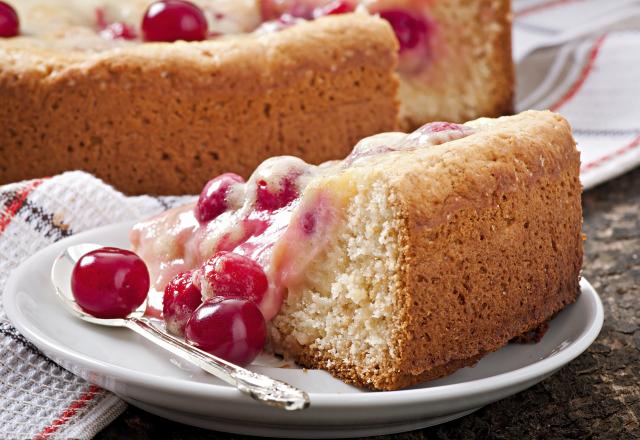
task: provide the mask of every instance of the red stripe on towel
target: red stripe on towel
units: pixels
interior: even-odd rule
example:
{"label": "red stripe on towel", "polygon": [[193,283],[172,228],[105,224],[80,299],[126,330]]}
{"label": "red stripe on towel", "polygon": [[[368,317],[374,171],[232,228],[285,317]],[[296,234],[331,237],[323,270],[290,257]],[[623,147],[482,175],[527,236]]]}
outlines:
{"label": "red stripe on towel", "polygon": [[606,37],[606,35],[602,35],[595,43],[591,49],[587,63],[585,64],[579,77],[576,82],[572,85],[565,95],[553,105],[549,107],[550,110],[555,111],[568,102],[577,94],[593,70],[598,55]]}
{"label": "red stripe on towel", "polygon": [[55,419],[38,434],[34,438],[34,440],[42,440],[46,439],[54,433],[78,412],[94,399],[96,395],[102,392],[101,388],[94,385],[91,385],[86,392],[81,395],[78,399],[74,401],[62,412],[60,416]]}
{"label": "red stripe on towel", "polygon": [[632,150],[640,146],[640,135],[633,140],[628,144],[621,148],[612,152],[593,161],[586,164],[581,167],[581,172],[589,171],[602,165],[607,162]]}
{"label": "red stripe on towel", "polygon": [[5,208],[0,213],[0,235],[7,228],[19,210],[21,209],[29,195],[44,181],[44,179],[40,179],[29,182],[24,188],[17,192],[15,196]]}

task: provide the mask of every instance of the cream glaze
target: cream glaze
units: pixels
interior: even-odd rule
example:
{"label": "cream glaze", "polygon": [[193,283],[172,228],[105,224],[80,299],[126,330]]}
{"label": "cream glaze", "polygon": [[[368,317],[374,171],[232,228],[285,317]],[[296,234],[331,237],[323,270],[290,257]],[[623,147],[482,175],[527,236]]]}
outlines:
{"label": "cream glaze", "polygon": [[[148,265],[154,287],[159,291],[178,273],[195,269],[194,279],[205,297],[214,297],[215,293],[199,273],[199,267],[210,257],[219,251],[230,251],[249,257],[261,266],[269,281],[269,289],[259,306],[266,320],[272,319],[279,311],[286,289],[293,286],[301,279],[307,265],[323,248],[329,240],[333,230],[341,221],[344,210],[343,202],[321,187],[312,184],[314,180],[339,172],[348,166],[366,166],[369,161],[380,155],[436,145],[462,138],[475,132],[472,128],[455,124],[438,122],[427,124],[409,135],[402,133],[384,133],[361,140],[346,159],[315,166],[294,157],[286,156],[271,158],[261,164],[246,183],[238,183],[227,195],[227,211],[210,221],[200,224],[195,217],[193,204],[173,209],[134,226],[131,232],[131,241],[134,249]],[[265,195],[284,201],[276,206],[265,202]]]}

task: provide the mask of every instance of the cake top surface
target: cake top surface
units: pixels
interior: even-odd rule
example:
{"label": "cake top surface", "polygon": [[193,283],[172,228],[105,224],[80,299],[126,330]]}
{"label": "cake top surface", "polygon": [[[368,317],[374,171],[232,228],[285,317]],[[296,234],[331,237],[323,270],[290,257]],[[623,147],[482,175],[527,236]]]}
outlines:
{"label": "cake top surface", "polygon": [[[204,41],[146,42],[142,44],[142,40],[111,39],[103,37],[91,16],[95,4],[113,3],[122,6],[121,16],[128,10],[126,1],[101,0],[71,1],[66,9],[59,5],[64,0],[53,0],[49,3],[36,0],[27,0],[19,3],[18,12],[25,10],[21,15],[21,35],[10,38],[0,38],[0,55],[3,61],[0,73],[24,72],[56,81],[64,80],[67,72],[72,82],[75,70],[93,70],[92,74],[96,80],[100,78],[95,67],[99,67],[105,76],[126,67],[130,70],[145,71],[157,70],[170,76],[173,71],[194,77],[215,87],[218,76],[211,74],[223,67],[235,71],[239,81],[248,78],[266,88],[289,81],[286,76],[295,76],[313,69],[335,69],[339,65],[367,57],[373,51],[379,54],[386,50],[388,56],[377,56],[381,65],[395,63],[397,46],[392,30],[386,21],[366,13],[331,15],[312,21],[302,20],[277,32],[255,32],[214,36]],[[148,5],[148,0],[138,0],[132,4]],[[313,50],[308,49],[312,41],[315,45]],[[216,0],[209,3],[226,4]],[[278,77],[273,77],[272,72],[278,72]]]}
{"label": "cake top surface", "polygon": [[[20,19],[21,32],[16,38],[0,39],[0,47],[30,49],[37,47],[44,49],[68,52],[94,52],[140,44],[143,40],[143,18],[155,0],[21,0],[12,3]],[[309,0],[293,1],[269,0],[188,0],[200,10],[207,24],[205,40],[217,40],[249,34],[264,34],[282,30],[296,24],[329,15],[351,12],[367,15],[367,2],[354,1],[340,2],[347,6],[338,10],[324,11],[323,7],[330,2],[326,0]],[[304,11],[296,11],[304,6]],[[122,31],[123,25],[127,31]]]}
{"label": "cake top surface", "polygon": [[[101,33],[108,24],[123,23],[133,26],[138,26],[152,0],[21,0],[13,4],[21,20],[21,35],[6,41],[0,41],[0,45],[29,48],[35,45],[43,48],[70,51],[99,51],[141,43],[139,39],[112,38]],[[193,0],[202,10],[207,20],[211,39],[220,35],[245,33],[254,31],[261,24],[261,16],[259,2],[255,0]]]}
{"label": "cake top surface", "polygon": [[[53,81],[74,81],[77,70],[92,72],[92,77],[98,81],[118,72],[155,72],[155,74],[187,76],[215,88],[225,77],[213,74],[223,68],[229,72],[233,72],[238,81],[250,80],[264,89],[286,83],[293,78],[313,69],[328,70],[363,59],[371,60],[371,53],[380,54],[376,59],[381,66],[394,64],[397,57],[396,52],[397,44],[390,28],[384,20],[367,14],[344,14],[325,17],[312,22],[304,22],[278,32],[244,34],[193,42],[177,41],[173,43],[155,42],[141,44],[124,41],[100,50],[82,50],[64,49],[69,43],[61,39],[48,40],[37,36],[21,36],[12,38],[0,39],[0,56],[4,62],[0,73],[24,72]],[[88,30],[101,44],[103,39],[93,30]],[[309,50],[310,41],[315,42],[314,50]]]}

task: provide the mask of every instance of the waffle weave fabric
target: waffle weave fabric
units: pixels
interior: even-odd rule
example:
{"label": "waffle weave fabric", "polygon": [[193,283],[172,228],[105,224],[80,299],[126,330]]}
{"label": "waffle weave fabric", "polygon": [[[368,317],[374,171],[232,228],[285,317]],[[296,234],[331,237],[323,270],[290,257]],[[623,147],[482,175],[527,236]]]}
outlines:
{"label": "waffle weave fabric", "polygon": [[[14,329],[0,306],[0,408],[0,438],[70,438],[89,439],[121,413],[127,405],[116,396],[77,377],[47,358]],[[115,222],[138,219],[161,211],[176,204],[183,202],[185,198],[126,197],[95,177],[82,172],[69,172],[58,176],[0,186],[0,291],[3,289],[12,270],[34,253],[52,243],[72,234]]]}

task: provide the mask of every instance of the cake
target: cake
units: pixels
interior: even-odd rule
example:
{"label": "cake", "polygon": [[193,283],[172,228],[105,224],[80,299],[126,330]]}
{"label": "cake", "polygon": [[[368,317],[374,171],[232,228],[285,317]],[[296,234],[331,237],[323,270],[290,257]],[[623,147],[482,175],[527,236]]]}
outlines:
{"label": "cake", "polygon": [[129,194],[196,194],[211,175],[230,170],[246,176],[261,162],[272,155],[296,154],[315,164],[344,155],[359,138],[397,126],[397,44],[390,26],[380,18],[357,14],[328,17],[275,32],[215,39],[199,42],[152,43],[138,44],[135,40],[108,40],[98,34],[92,17],[77,12],[83,4],[21,0],[15,3],[24,20],[22,36],[0,41],[0,184],[75,169],[84,169]]}
{"label": "cake", "polygon": [[[258,306],[269,328],[268,348],[306,367],[324,369],[346,382],[377,390],[393,390],[446,375],[477,362],[484,355],[541,326],[577,298],[582,260],[580,159],[569,125],[561,116],[547,111],[528,111],[515,116],[479,119],[463,124],[432,122],[409,134],[398,132],[383,133],[361,140],[346,159],[314,166],[290,156],[269,159],[259,166],[246,182],[239,176],[227,173],[208,182],[197,203],[174,209],[136,225],[131,232],[132,249],[146,261],[154,285],[160,291],[177,279],[197,288],[206,303],[212,298],[241,296]],[[189,316],[183,311],[166,317],[168,330],[181,335]]]}
{"label": "cake", "polygon": [[[512,111],[513,73],[510,51],[510,13],[508,0],[441,1],[421,0],[330,1],[326,0],[196,0],[208,25],[207,41],[140,44],[145,36],[139,24],[152,0],[22,0],[13,2],[21,20],[21,35],[0,41],[0,184],[75,169],[85,169],[128,193],[196,193],[210,175],[230,170],[246,177],[261,162],[272,155],[295,154],[312,163],[344,157],[359,138],[400,127],[408,131],[432,120],[462,121],[478,117],[503,115]],[[399,84],[393,73],[399,55]],[[170,166],[160,177],[154,170]]]}

